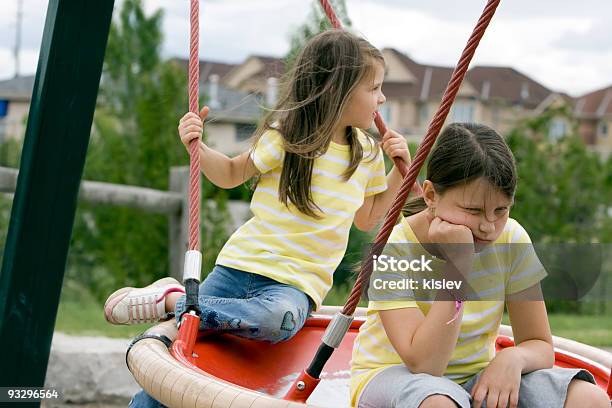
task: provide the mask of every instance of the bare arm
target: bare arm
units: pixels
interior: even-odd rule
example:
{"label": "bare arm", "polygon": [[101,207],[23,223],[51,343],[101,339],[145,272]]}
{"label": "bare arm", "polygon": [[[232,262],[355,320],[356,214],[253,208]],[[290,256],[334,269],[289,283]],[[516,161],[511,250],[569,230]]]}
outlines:
{"label": "bare arm", "polygon": [[[387,213],[391,206],[401,186],[403,178],[395,165],[387,176],[387,190],[378,194],[368,197],[364,201],[362,205],[355,214],[354,222],[356,227],[364,231],[369,231],[379,224]],[[382,148],[387,156],[392,159],[399,158],[408,166],[411,161],[410,154],[405,138],[398,133],[392,130],[388,130],[381,140]]]}
{"label": "bare arm", "polygon": [[[536,300],[509,300],[507,303],[508,311],[511,323],[516,347],[510,348],[520,359],[522,363],[522,373],[528,373],[540,369],[553,367],[554,361],[554,352],[551,333],[544,301]],[[541,292],[540,285],[538,284],[513,296],[518,299],[537,299],[537,292]]]}
{"label": "bare arm", "polygon": [[408,369],[413,373],[425,373],[436,376],[443,376],[456,344],[460,329],[461,321],[461,314],[453,323],[447,324],[455,312],[455,303],[450,301],[435,301],[426,317],[418,308],[408,308],[383,311],[379,312],[385,331],[392,345]]}
{"label": "bare arm", "polygon": [[201,140],[203,131],[203,122],[209,111],[208,107],[204,107],[199,116],[190,112],[184,115],[180,120],[178,129],[181,140],[189,152],[189,143],[194,139],[199,139],[200,166],[203,173],[211,182],[219,187],[228,189],[238,186],[255,175],[257,171],[248,151],[241,154],[235,157],[231,158],[205,145]]}
{"label": "bare arm", "polygon": [[235,157],[231,158],[209,147],[200,141],[200,160],[201,169],[204,174],[211,182],[219,187],[229,189],[242,184],[247,180],[253,177],[258,171],[250,157],[249,151],[243,153]]}
{"label": "bare arm", "polygon": [[[484,370],[471,392],[475,408],[480,408],[485,400],[487,406],[503,406],[518,407],[521,375],[540,369],[552,367],[554,362],[554,353],[544,301],[523,300],[527,299],[538,299],[531,296],[540,293],[540,285],[536,284],[530,288],[511,296],[512,300],[507,300],[507,304],[512,326],[516,346],[503,349],[498,353]],[[524,296],[528,292],[530,296]]]}
{"label": "bare arm", "polygon": [[387,176],[387,190],[378,194],[365,198],[364,202],[355,214],[354,223],[357,228],[363,231],[370,231],[380,223],[391,206],[400,188],[403,179],[398,169],[394,166]]}
{"label": "bare arm", "polygon": [[[449,323],[455,313],[455,301],[448,301],[447,292],[438,291],[436,298],[426,316],[418,309],[414,308],[379,312],[387,335],[392,344],[406,366],[412,373],[425,373],[436,376],[442,376],[446,370],[456,345],[460,330],[463,309],[455,320]],[[433,242],[442,243],[473,243],[471,231],[467,227],[448,223],[436,217],[430,224],[428,235]],[[445,246],[438,247],[446,254],[446,261],[443,272],[444,276],[466,276],[472,270],[474,257],[473,252],[464,251],[453,254],[444,252]],[[453,298],[461,298],[461,293],[455,292]]]}

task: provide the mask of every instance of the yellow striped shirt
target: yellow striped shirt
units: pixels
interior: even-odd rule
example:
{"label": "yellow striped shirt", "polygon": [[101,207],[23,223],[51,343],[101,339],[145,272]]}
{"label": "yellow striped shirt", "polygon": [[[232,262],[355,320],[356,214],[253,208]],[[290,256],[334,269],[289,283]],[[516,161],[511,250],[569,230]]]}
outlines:
{"label": "yellow striped shirt", "polygon": [[[279,184],[284,156],[282,135],[277,130],[270,130],[262,136],[253,150],[251,157],[261,176],[253,195],[250,207],[254,216],[236,231],[229,239],[218,256],[216,263],[225,266],[265,276],[282,283],[293,285],[307,294],[318,308],[332,285],[332,277],[346,250],[349,232],[356,212],[363,204],[364,198],[385,191],[387,187],[383,155],[381,149],[367,139],[366,135],[357,130],[358,136],[363,146],[364,158],[347,182],[342,176],[350,163],[350,149],[348,145],[342,145],[332,142],[326,152],[314,161],[311,185],[313,199],[320,209],[320,220],[303,214],[289,201],[287,206],[279,200]],[[374,158],[374,149],[378,149],[378,155]]]}
{"label": "yellow striped shirt", "polygon": [[[493,294],[500,292],[499,300],[507,295],[519,292],[532,286],[544,278],[546,273],[533,248],[528,234],[516,220],[509,218],[501,235],[496,241],[475,255],[470,278],[475,277],[476,282],[474,286],[480,292],[484,289]],[[379,372],[386,367],[404,364],[388,339],[381,320],[378,311],[412,307],[418,307],[426,316],[431,306],[431,301],[414,300],[414,298],[386,297],[384,293],[377,293],[377,299],[369,302],[366,320],[361,327],[354,344],[351,365],[351,381],[350,388],[352,405],[356,405],[359,397],[366,384]],[[459,337],[444,376],[458,383],[463,383],[486,367],[495,356],[495,342],[502,317],[504,308],[504,300],[465,301]],[[419,243],[406,218],[395,227],[389,239],[391,245],[387,245],[384,252],[391,255],[416,259],[427,252]],[[444,260],[434,259],[432,265],[435,269],[444,264]],[[505,244],[525,244],[523,245],[503,245]],[[399,276],[403,272],[395,272]],[[406,253],[398,254],[399,250]],[[390,276],[385,274],[386,280]]]}

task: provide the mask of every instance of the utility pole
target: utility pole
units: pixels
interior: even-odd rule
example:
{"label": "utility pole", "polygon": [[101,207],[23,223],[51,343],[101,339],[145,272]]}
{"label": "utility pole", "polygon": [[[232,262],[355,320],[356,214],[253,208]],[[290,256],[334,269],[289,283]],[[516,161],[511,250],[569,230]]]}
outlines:
{"label": "utility pole", "polygon": [[14,52],[15,66],[15,78],[19,77],[19,70],[20,66],[19,61],[19,55],[21,43],[21,29],[23,13],[23,0],[17,0],[17,9],[16,32],[16,36]]}

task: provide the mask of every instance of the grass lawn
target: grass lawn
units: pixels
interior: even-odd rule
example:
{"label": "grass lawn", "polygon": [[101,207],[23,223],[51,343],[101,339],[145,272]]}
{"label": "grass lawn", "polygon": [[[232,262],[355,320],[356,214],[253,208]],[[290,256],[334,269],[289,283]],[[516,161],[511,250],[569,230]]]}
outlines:
{"label": "grass lawn", "polygon": [[[557,336],[563,337],[598,347],[612,347],[612,315],[582,315],[560,314],[550,314],[549,317],[552,333]],[[347,287],[334,287],[329,293],[325,300],[325,304],[333,304],[335,305],[344,304],[347,298],[351,288]],[[506,313],[503,319],[503,324],[510,324]],[[363,299],[358,306],[367,306]]]}
{"label": "grass lawn", "polygon": [[[123,326],[115,326],[106,322],[103,315],[103,305],[99,304],[92,296],[83,291],[79,291],[79,295],[75,296],[73,290],[69,296],[62,296],[56,322],[56,330],[70,334],[86,336],[102,336],[124,338],[134,337],[147,329],[151,325]],[[554,335],[571,339],[597,347],[612,347],[612,316],[603,316],[551,314],[549,318],[552,329]],[[342,288],[337,291],[332,291],[326,299],[326,304],[342,304],[346,299],[347,291]],[[508,324],[507,316],[504,316],[503,324]]]}
{"label": "grass lawn", "polygon": [[[553,335],[570,339],[596,347],[612,347],[612,316],[591,315],[549,314],[549,321]],[[507,315],[504,315],[503,324],[510,324]]]}
{"label": "grass lawn", "polygon": [[101,304],[90,294],[87,291],[69,284],[64,284],[56,321],[55,330],[74,335],[87,336],[102,336],[120,338],[128,338],[135,337],[153,325],[144,325],[126,326],[112,325],[105,320],[103,312],[103,304]]}
{"label": "grass lawn", "polygon": [[103,306],[93,301],[60,301],[56,323],[55,330],[74,335],[85,336],[100,336],[120,338],[129,338],[134,337],[153,325],[120,326],[109,324],[105,319],[103,313]]}

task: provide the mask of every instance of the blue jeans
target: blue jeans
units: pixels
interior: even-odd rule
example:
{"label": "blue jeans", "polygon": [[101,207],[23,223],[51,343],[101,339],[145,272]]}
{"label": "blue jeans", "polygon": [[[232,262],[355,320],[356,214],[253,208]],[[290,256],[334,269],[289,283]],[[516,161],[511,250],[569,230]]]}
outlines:
{"label": "blue jeans", "polygon": [[[201,317],[200,330],[224,332],[250,339],[275,343],[290,339],[302,328],[312,308],[309,297],[303,292],[292,286],[284,284],[263,276],[223,266],[217,265],[201,284],[199,291],[199,305],[202,312]],[[130,403],[129,408],[159,408],[163,405],[141,390],[134,397]],[[178,300],[175,313],[178,319],[185,306],[185,296]]]}

